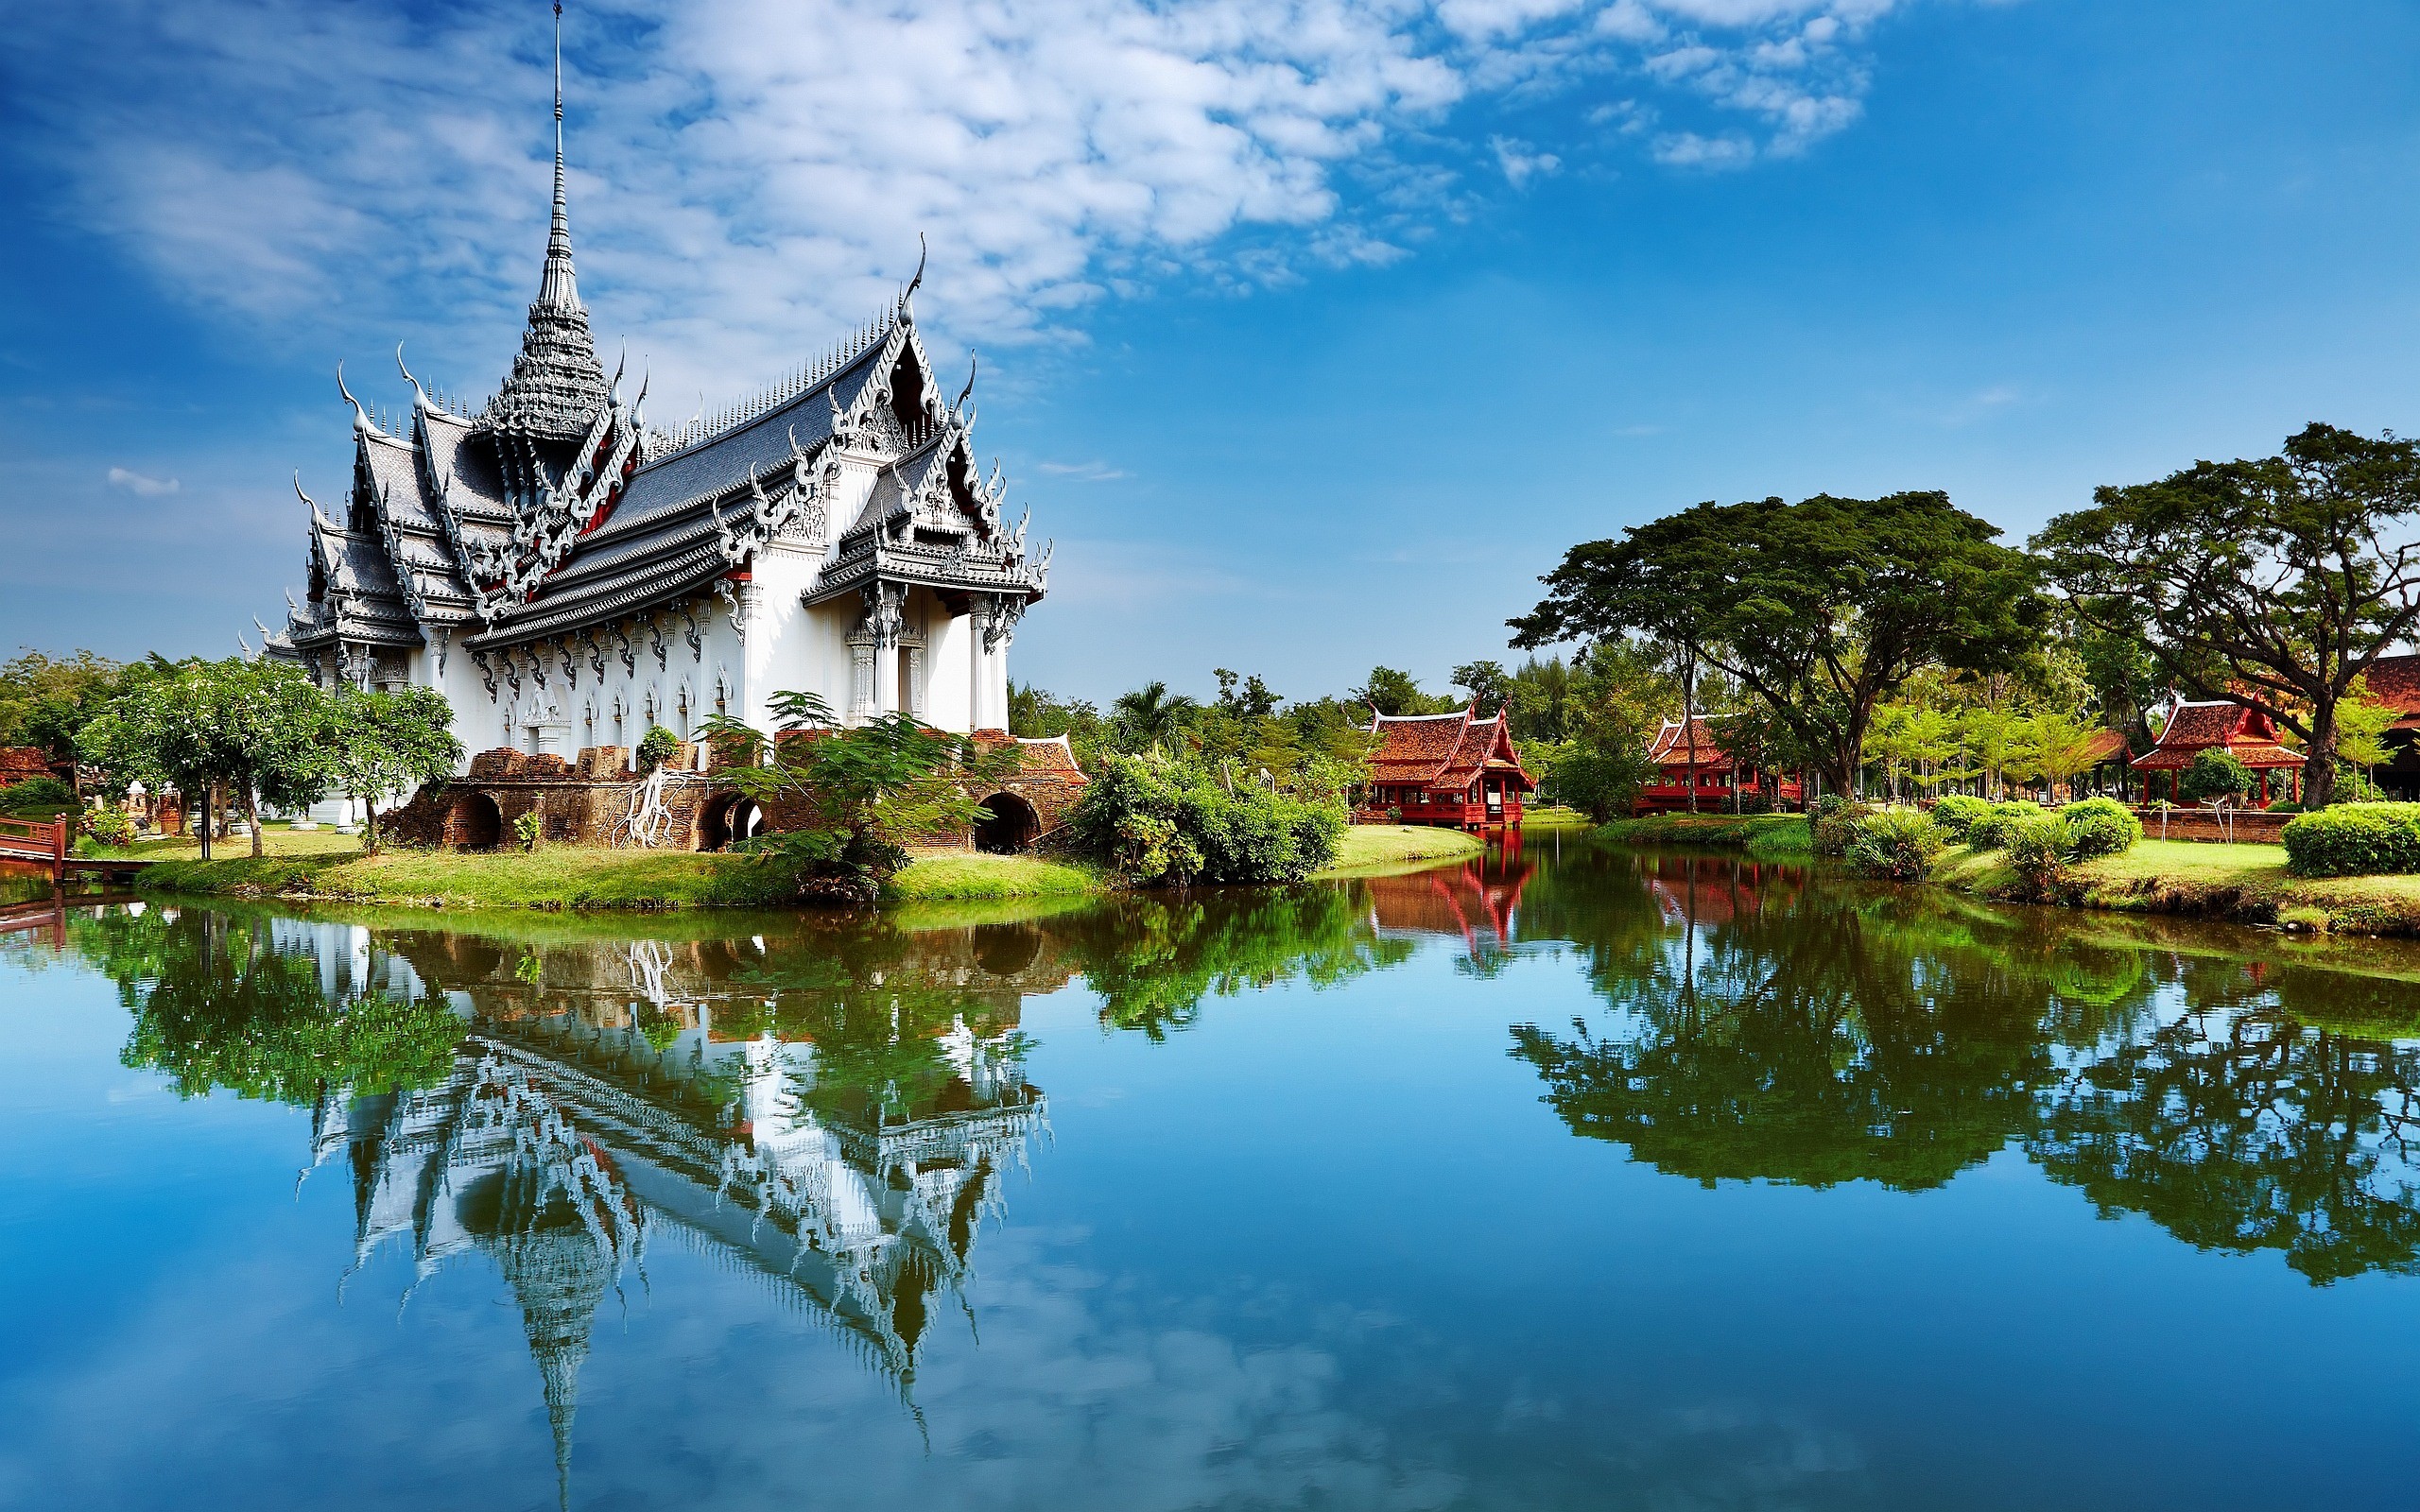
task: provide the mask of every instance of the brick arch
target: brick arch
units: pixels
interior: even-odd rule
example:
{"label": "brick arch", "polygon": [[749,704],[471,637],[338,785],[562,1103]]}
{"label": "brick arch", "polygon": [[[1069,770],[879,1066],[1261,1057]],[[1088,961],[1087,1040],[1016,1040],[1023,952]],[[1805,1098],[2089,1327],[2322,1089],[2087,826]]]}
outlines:
{"label": "brick arch", "polygon": [[693,830],[693,849],[702,851],[722,850],[732,844],[764,832],[767,816],[755,801],[735,790],[724,789],[710,794],[699,803]]}
{"label": "brick arch", "polygon": [[977,850],[998,853],[1015,853],[1029,848],[1044,827],[1034,804],[1017,792],[1005,788],[980,800],[979,806],[985,814],[975,825],[974,841]]}
{"label": "brick arch", "polygon": [[448,803],[444,822],[444,843],[446,848],[458,850],[485,850],[498,848],[504,836],[504,823],[500,808],[493,798],[476,789],[463,789],[457,792]]}

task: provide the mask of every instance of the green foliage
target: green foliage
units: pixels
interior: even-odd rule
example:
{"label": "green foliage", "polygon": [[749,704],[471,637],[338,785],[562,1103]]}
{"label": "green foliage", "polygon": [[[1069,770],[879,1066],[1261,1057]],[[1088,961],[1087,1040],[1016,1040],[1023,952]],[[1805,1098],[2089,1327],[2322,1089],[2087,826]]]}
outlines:
{"label": "green foliage", "polygon": [[1033,685],[1010,683],[1010,733],[1020,737],[1043,739],[1066,736],[1077,765],[1088,772],[1097,768],[1109,747],[1110,731],[1097,706],[1087,700],[1059,697]]}
{"label": "green foliage", "polygon": [[224,1088],[245,1097],[308,1106],[328,1089],[369,1094],[429,1085],[450,1073],[462,1028],[441,995],[409,1001],[380,992],[332,1000],[323,993],[317,962],[308,954],[278,949],[266,922],[246,922],[198,910],[171,919],[155,910],[137,915],[115,911],[78,918],[74,926],[77,948],[115,982],[134,1019],[120,1058],[127,1066],[160,1071],[188,1098]]}
{"label": "green foliage", "polygon": [[2143,832],[2139,819],[2128,807],[2113,799],[2096,797],[2065,806],[2059,813],[2069,833],[2073,860],[2085,861],[2124,853],[2142,839]]}
{"label": "green foliage", "polygon": [[56,762],[77,757],[76,735],[131,678],[152,675],[148,664],[130,669],[83,649],[65,659],[55,659],[28,649],[0,667],[0,747],[32,746]]}
{"label": "green foliage", "polygon": [[1349,690],[1349,697],[1374,710],[1378,713],[1392,716],[1447,713],[1463,707],[1461,701],[1451,697],[1423,694],[1411,675],[1384,665],[1374,667],[1362,685]]}
{"label": "green foliage", "polygon": [[681,741],[671,730],[661,726],[651,726],[642,737],[634,753],[636,770],[643,774],[650,773],[676,756]]}
{"label": "green foliage", "polygon": [[2031,898],[2049,898],[2066,879],[2067,865],[2073,853],[2074,838],[2063,817],[2037,810],[2007,824],[1999,848]]}
{"label": "green foliage", "polygon": [[[464,749],[451,731],[452,714],[446,699],[432,688],[414,686],[392,692],[342,688],[325,702],[325,782],[364,802],[369,818],[364,830],[364,848],[374,850],[379,843],[377,800],[384,795],[406,791],[448,778],[461,763]],[[319,795],[310,789],[316,778],[273,794],[265,786],[263,795],[281,807],[301,808]]]}
{"label": "green foliage", "polygon": [[908,861],[908,844],[931,837],[961,835],[983,816],[977,796],[1015,772],[1020,758],[1014,745],[986,750],[966,737],[930,729],[904,712],[844,729],[823,699],[815,695],[783,691],[769,700],[781,722],[772,739],[735,719],[717,714],[705,721],[703,731],[729,763],[723,776],[761,807],[804,819],[747,846],[753,852],[785,858],[799,879],[800,896],[868,904]]}
{"label": "green foliage", "polygon": [[537,812],[531,811],[516,816],[512,826],[515,841],[523,851],[535,851],[543,837],[543,825]]}
{"label": "green foliage", "polygon": [[1912,809],[1885,809],[1863,816],[1853,822],[1845,852],[1847,860],[1861,874],[1877,879],[1903,882],[1923,882],[1945,844],[1941,830],[1929,816]]}
{"label": "green foliage", "polygon": [[2282,837],[2290,871],[2307,877],[2420,873],[2420,803],[2356,803],[2336,805],[2302,814],[2285,825]]}
{"label": "green foliage", "polygon": [[2048,609],[2035,589],[2033,565],[2022,554],[1996,544],[1996,527],[1958,509],[1941,493],[1902,493],[1869,502],[1820,496],[1790,506],[1776,498],[1730,506],[1707,504],[1630,529],[1624,538],[1577,545],[1545,580],[1550,593],[1529,616],[1511,621],[1516,647],[1644,635],[1737,680],[1791,736],[1836,790],[1851,789],[1876,707],[1925,667],[1945,666],[1985,672],[2014,667],[2037,642]]}
{"label": "green foliage", "polygon": [[12,817],[48,819],[61,813],[74,814],[79,809],[80,803],[74,790],[69,784],[55,778],[44,777],[31,779],[0,789],[0,814]]}
{"label": "green foliage", "polygon": [[1971,844],[1973,826],[1992,814],[1993,805],[1985,799],[1963,794],[1953,794],[1939,799],[1932,811],[1932,816],[1945,835],[1954,843]]}
{"label": "green foliage", "polygon": [[[237,802],[254,790],[275,806],[298,807],[320,797],[335,779],[337,747],[329,698],[289,662],[234,660],[159,667],[129,682],[78,735],[79,752],[119,782],[141,779],[156,786],[165,781],[198,799],[217,783]],[[252,852],[262,853],[258,824],[252,830]]]}
{"label": "green foliage", "polygon": [[2029,800],[2016,800],[1993,805],[1989,813],[1974,819],[1969,825],[1966,842],[1970,848],[1979,850],[2005,850],[2016,826],[2044,816],[2048,812],[2038,804]]}
{"label": "green foliage", "polygon": [[2238,758],[2224,749],[2211,748],[2201,751],[2181,776],[2178,792],[2186,800],[2195,802],[2221,798],[2240,798],[2255,790],[2256,779]]}
{"label": "green foliage", "polygon": [[1201,711],[1198,700],[1186,695],[1172,693],[1164,680],[1155,680],[1121,696],[1112,703],[1109,721],[1113,741],[1121,751],[1137,752],[1156,747],[1173,750],[1183,743],[1181,738]]}
{"label": "green foliage", "polygon": [[130,845],[135,837],[135,821],[125,810],[112,804],[105,804],[81,816],[83,831],[91,839],[104,847],[122,848]]}
{"label": "green foliage", "polygon": [[1500,662],[1490,659],[1456,666],[1448,677],[1451,683],[1465,690],[1483,716],[1503,710],[1510,694],[1512,678]]}
{"label": "green foliage", "polygon": [[2351,766],[2340,764],[2337,769],[2337,778],[2333,800],[2339,802],[2371,803],[2386,800],[2386,795],[2366,774]]}
{"label": "green foliage", "polygon": [[2138,635],[2165,674],[2204,696],[2240,697],[2304,739],[2311,754],[2304,778],[2311,802],[2330,800],[2339,709],[2374,655],[2420,627],[2420,555],[2410,546],[2408,524],[2420,507],[2420,443],[2387,436],[2375,439],[2315,422],[2287,440],[2280,455],[2256,461],[2200,462],[2155,483],[2096,489],[2093,507],[2055,518],[2034,540],[2080,619],[2107,633]]}
{"label": "green foliage", "polygon": [[1333,861],[1347,817],[1340,798],[1316,803],[1245,782],[1230,790],[1223,774],[1198,761],[1114,755],[1067,815],[1067,832],[1073,848],[1100,861],[1123,880],[1140,885],[1296,881]]}
{"label": "green foliage", "polygon": [[1812,850],[1818,856],[1841,857],[1846,855],[1856,837],[1858,824],[1871,811],[1832,795],[1826,795],[1815,803],[1810,824]]}

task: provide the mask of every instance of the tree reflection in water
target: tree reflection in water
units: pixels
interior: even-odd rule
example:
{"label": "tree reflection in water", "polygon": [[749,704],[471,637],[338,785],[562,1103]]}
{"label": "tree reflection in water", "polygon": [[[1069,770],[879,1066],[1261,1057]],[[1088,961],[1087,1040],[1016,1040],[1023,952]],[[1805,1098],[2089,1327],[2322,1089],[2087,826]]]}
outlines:
{"label": "tree reflection in water", "polygon": [[1598,890],[1595,922],[1578,942],[1609,1012],[1601,1024],[1575,1019],[1566,1032],[1516,1024],[1511,1053],[1538,1069],[1550,1105],[1577,1133],[1620,1142],[1656,1168],[1703,1181],[1758,1178],[1817,1186],[1865,1178],[1905,1191],[1934,1187],[2014,1143],[2056,1180],[2079,1187],[2104,1214],[2140,1211],[2189,1244],[2230,1252],[2273,1249],[2319,1284],[2373,1270],[2411,1271],[2420,1260],[2420,1195],[2410,1139],[2420,1106],[2420,1048],[2359,1034],[2411,1025],[2417,998],[2410,984],[2131,943],[2109,923],[2045,911],[1994,909],[1937,892],[1866,887],[1728,859],[1619,856],[1556,875],[1556,892]]}

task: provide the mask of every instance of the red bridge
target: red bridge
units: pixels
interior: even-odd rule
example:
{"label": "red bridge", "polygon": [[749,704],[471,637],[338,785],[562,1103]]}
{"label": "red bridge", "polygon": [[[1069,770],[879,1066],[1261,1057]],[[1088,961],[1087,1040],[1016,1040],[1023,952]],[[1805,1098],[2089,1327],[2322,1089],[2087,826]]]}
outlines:
{"label": "red bridge", "polygon": [[147,860],[73,856],[68,850],[74,828],[73,820],[38,821],[0,817],[0,862],[38,866],[50,872],[55,883],[63,883],[69,872],[96,873],[109,876],[130,877],[153,862]]}

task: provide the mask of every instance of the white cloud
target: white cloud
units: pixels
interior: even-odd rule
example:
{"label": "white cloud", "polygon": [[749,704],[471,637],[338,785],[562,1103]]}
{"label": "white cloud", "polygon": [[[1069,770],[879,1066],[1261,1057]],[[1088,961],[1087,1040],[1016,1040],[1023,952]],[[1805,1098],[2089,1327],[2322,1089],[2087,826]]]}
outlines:
{"label": "white cloud", "polygon": [[[585,287],[608,345],[627,332],[661,392],[724,396],[769,375],[871,309],[908,272],[920,231],[933,241],[927,318],[984,341],[1069,337],[1070,312],[1108,295],[1193,276],[1240,287],[1301,277],[1297,267],[1398,261],[1430,220],[1462,213],[1449,172],[1457,114],[1516,106],[1616,75],[1664,98],[1620,103],[1625,125],[1685,114],[1650,149],[1668,164],[1737,165],[1794,152],[1855,121],[1868,79],[1859,43],[1897,0],[598,0],[573,13],[569,41],[573,215]],[[539,8],[448,8],[418,14],[363,0],[99,0],[19,12],[0,74],[26,122],[18,147],[64,173],[73,216],[127,247],[180,296],[337,354],[409,338],[450,386],[476,392],[502,372],[543,238],[548,56]],[[1549,141],[1485,133],[1509,183],[1521,188],[1590,144]]]}
{"label": "white cloud", "polygon": [[1125,479],[1131,475],[1126,472],[1110,468],[1100,460],[1079,463],[1045,461],[1036,464],[1038,471],[1044,474],[1076,482],[1106,482]]}
{"label": "white cloud", "polygon": [[1561,167],[1561,159],[1553,153],[1535,151],[1525,142],[1497,135],[1489,141],[1508,183],[1516,189],[1525,187],[1533,177],[1551,175]]}
{"label": "white cloud", "polygon": [[160,479],[113,465],[107,471],[107,481],[112,487],[123,489],[140,497],[147,498],[177,493],[181,485],[176,478]]}

